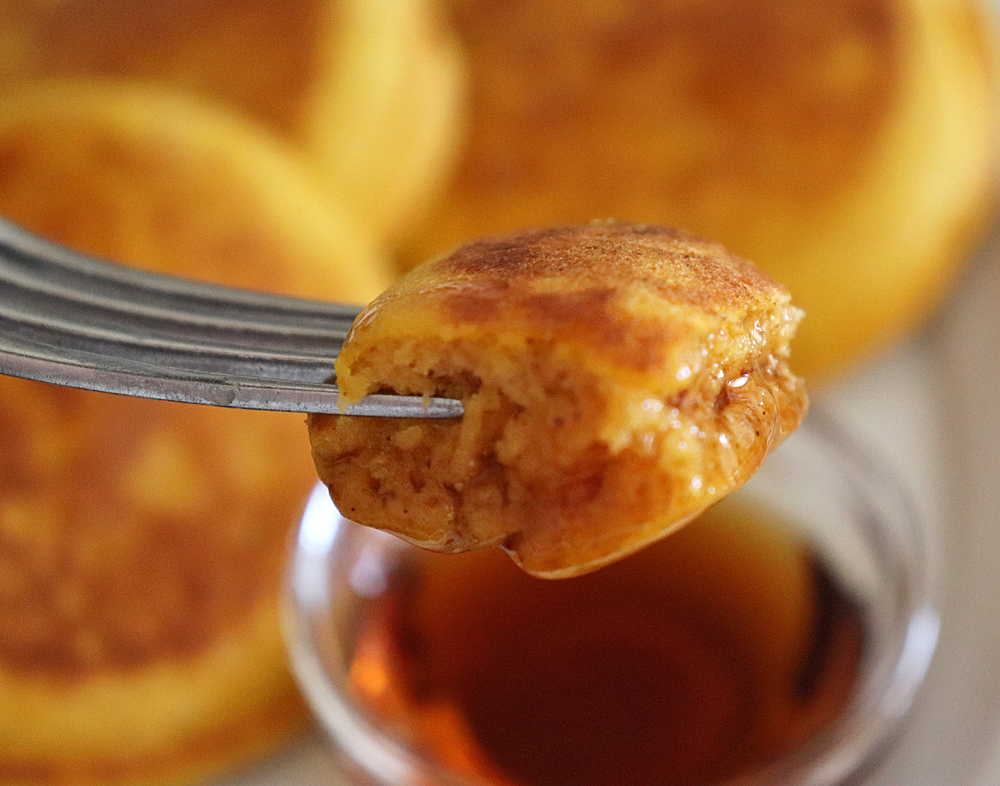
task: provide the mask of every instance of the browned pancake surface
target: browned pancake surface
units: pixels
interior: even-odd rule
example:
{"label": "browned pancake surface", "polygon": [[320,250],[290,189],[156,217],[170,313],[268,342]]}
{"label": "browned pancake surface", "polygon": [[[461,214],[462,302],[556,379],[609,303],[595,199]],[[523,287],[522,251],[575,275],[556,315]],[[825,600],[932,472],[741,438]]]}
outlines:
{"label": "browned pancake surface", "polygon": [[[279,590],[287,532],[309,487],[289,471],[286,484],[266,483],[263,473],[246,465],[250,439],[232,440],[229,427],[212,411],[126,398],[109,407],[106,396],[0,377],[0,430],[4,435],[4,461],[0,469],[2,525],[0,529],[0,595],[5,612],[0,621],[0,662],[3,672],[70,683],[101,673],[129,674],[156,662],[196,657],[245,622],[258,604]],[[236,419],[264,439],[250,457],[262,464],[270,459],[263,448],[292,454],[294,447],[282,448],[288,431],[264,416],[238,413]]]}

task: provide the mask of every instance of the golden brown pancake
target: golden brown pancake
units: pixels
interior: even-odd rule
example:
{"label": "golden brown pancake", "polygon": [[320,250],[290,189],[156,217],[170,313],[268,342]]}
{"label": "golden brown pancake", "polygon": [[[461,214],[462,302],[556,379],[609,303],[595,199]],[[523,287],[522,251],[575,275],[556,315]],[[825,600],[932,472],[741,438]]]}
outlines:
{"label": "golden brown pancake", "polygon": [[809,315],[796,342],[795,366],[810,379],[831,380],[893,342],[921,321],[941,297],[993,204],[997,155],[997,78],[995,48],[987,5],[974,0],[837,0],[824,3],[772,0],[624,0],[592,4],[583,0],[492,3],[485,0],[450,0],[451,19],[470,59],[470,127],[454,178],[400,252],[406,268],[478,236],[527,227],[581,222],[604,217],[673,225],[716,239],[782,281]]}
{"label": "golden brown pancake", "polygon": [[308,168],[287,145],[224,107],[167,89],[122,81],[73,79],[42,82],[0,94],[0,163],[1,215],[41,235],[84,252],[174,274],[292,294],[306,294],[364,304],[388,285],[393,271],[367,231],[345,206],[333,204],[313,181]]}
{"label": "golden brown pancake", "polygon": [[462,399],[462,419],[434,420],[315,415],[308,420],[317,470],[344,516],[441,552],[501,546],[528,572],[545,577],[576,575],[626,555],[688,521],[748,479],[773,447],[797,427],[807,405],[802,383],[787,368],[788,345],[801,316],[783,287],[719,245],[676,230],[611,222],[531,231],[472,242],[445,258],[417,267],[376,300],[358,318],[336,363],[338,386],[348,401],[381,391]]}
{"label": "golden brown pancake", "polygon": [[[306,724],[307,715],[287,668],[278,617],[286,538],[315,479],[300,415],[226,410],[117,397],[0,377],[0,708],[0,784],[160,784],[193,782],[269,752]],[[388,282],[387,265],[348,213],[337,213],[287,148],[243,119],[202,101],[147,86],[70,82],[23,88],[0,97],[0,214],[59,243],[139,267],[254,288],[364,303]]]}
{"label": "golden brown pancake", "polygon": [[0,707],[0,784],[149,784],[188,783],[262,756],[305,727],[308,718],[288,671],[279,628],[280,592],[287,536],[313,477],[300,419],[121,398],[0,376],[0,432],[4,437],[0,468]]}
{"label": "golden brown pancake", "polygon": [[338,197],[348,198],[375,232],[392,233],[409,220],[425,200],[425,191],[438,183],[450,162],[458,128],[464,85],[461,54],[432,4],[421,0],[163,0],[125,4],[116,0],[8,0],[0,6],[0,79],[5,83],[53,77],[94,77],[149,81],[224,103],[285,136],[309,156],[316,172]]}

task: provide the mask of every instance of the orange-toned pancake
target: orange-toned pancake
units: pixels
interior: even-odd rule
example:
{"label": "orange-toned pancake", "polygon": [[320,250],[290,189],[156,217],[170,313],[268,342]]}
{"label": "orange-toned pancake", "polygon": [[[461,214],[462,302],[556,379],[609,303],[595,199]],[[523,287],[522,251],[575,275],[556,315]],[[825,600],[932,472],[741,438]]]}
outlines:
{"label": "orange-toned pancake", "polygon": [[783,287],[719,245],[672,229],[608,222],[530,231],[473,242],[404,276],[359,315],[336,363],[338,386],[348,401],[384,391],[462,399],[465,416],[447,420],[402,419],[329,415],[310,415],[309,430],[317,469],[343,515],[434,550],[451,552],[501,546],[529,573],[554,578],[587,572],[633,552],[682,525],[749,479],[774,446],[798,426],[808,404],[802,383],[788,368],[789,344],[801,316]]}
{"label": "orange-toned pancake", "polygon": [[336,195],[349,199],[375,232],[394,233],[424,203],[426,190],[438,184],[451,160],[464,91],[462,57],[432,3],[424,0],[170,0],[122,3],[117,0],[6,0],[0,7],[0,81],[6,84],[45,77],[83,77],[146,80],[224,103],[286,136],[308,155],[316,172]]}
{"label": "orange-toned pancake", "polygon": [[452,21],[468,53],[471,87],[470,128],[454,179],[401,251],[406,267],[481,235],[609,217],[677,226],[717,239],[782,281],[809,315],[796,342],[795,367],[809,377],[829,381],[917,326],[940,299],[992,206],[998,150],[997,71],[989,4],[973,0],[842,0],[820,3],[797,0],[542,0],[496,3],[485,0],[449,0]]}
{"label": "orange-toned pancake", "polygon": [[[0,784],[101,785],[190,783],[267,753],[305,725],[307,715],[287,668],[278,619],[286,540],[315,477],[300,415],[226,410],[117,397],[0,377]],[[139,267],[254,288],[363,303],[388,283],[387,265],[348,214],[335,212],[288,148],[241,118],[201,101],[144,86],[71,82],[39,86],[0,96],[0,213],[31,230],[74,248]]]}

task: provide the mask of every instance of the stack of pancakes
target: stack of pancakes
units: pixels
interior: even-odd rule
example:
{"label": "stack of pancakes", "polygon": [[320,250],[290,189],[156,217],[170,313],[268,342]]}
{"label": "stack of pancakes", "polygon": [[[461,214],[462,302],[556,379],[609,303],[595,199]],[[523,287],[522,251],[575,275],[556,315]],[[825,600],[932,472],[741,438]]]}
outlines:
{"label": "stack of pancakes", "polygon": [[225,104],[280,135],[306,153],[312,170],[325,186],[354,204],[358,218],[376,234],[390,236],[412,222],[416,211],[443,176],[463,126],[460,119],[464,88],[464,59],[433,0],[283,0],[163,0],[159,2],[123,3],[116,0],[5,0],[0,6],[0,81],[6,85],[49,77],[110,78],[161,84]]}
{"label": "stack of pancakes", "polygon": [[[387,287],[393,277],[383,241],[415,206],[451,151],[452,111],[460,96],[456,52],[422,3],[211,1],[13,0],[0,5],[0,215],[47,238],[106,259],[156,271],[261,290],[363,304]],[[287,667],[278,613],[288,539],[315,479],[303,415],[228,410],[116,397],[0,376],[0,784],[149,784],[197,782],[261,756],[306,727],[309,718]],[[406,82],[437,85],[414,94]],[[340,123],[336,113],[353,113],[352,124]]]}

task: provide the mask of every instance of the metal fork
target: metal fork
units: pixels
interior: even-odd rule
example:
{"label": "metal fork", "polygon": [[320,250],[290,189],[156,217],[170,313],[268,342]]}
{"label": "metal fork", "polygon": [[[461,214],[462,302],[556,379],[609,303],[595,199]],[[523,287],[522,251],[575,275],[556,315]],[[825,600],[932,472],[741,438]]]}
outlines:
{"label": "metal fork", "polygon": [[[340,412],[332,365],[360,307],[272,295],[154,274],[86,256],[43,240],[0,218],[0,374],[109,393],[236,408],[323,413]],[[346,414],[391,417],[455,417],[463,414],[460,401],[374,394],[346,409]]]}

